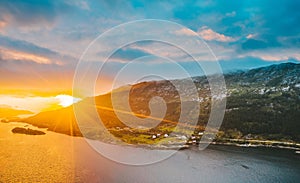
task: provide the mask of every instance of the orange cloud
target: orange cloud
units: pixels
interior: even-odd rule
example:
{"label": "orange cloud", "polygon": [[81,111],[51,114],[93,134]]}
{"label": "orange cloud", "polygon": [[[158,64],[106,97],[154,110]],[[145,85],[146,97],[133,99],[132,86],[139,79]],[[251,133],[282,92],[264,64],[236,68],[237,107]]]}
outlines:
{"label": "orange cloud", "polygon": [[[2,59],[7,60],[11,60],[26,61],[33,62],[41,64],[53,64],[53,62],[48,58],[41,56],[33,54],[17,51],[14,50],[0,49],[0,52]],[[56,64],[60,65],[62,63],[58,62],[54,62],[54,64]]]}
{"label": "orange cloud", "polygon": [[235,39],[231,38],[233,37],[226,36],[222,34],[220,34],[205,26],[201,28],[197,31],[198,35],[202,37],[204,40],[208,40],[209,41],[214,40],[222,42],[231,42],[235,40]]}
{"label": "orange cloud", "polygon": [[4,21],[0,20],[0,29],[6,26],[8,24]]}
{"label": "orange cloud", "polygon": [[259,58],[266,61],[286,61],[291,59],[292,60],[300,60],[300,55],[298,50],[290,49],[284,49],[280,48],[282,49],[271,49],[267,51],[254,51],[239,55],[239,58],[242,58],[250,56],[253,57]]}
{"label": "orange cloud", "polygon": [[176,33],[174,34],[179,35],[193,36],[197,35],[195,32],[187,28],[183,28],[174,32]]}
{"label": "orange cloud", "polygon": [[214,41],[227,42],[231,42],[237,40],[233,38],[216,32],[206,26],[202,26],[197,32],[197,33],[189,29],[185,28],[183,28],[174,32],[176,33],[174,34],[179,35],[192,36],[196,36],[197,34],[205,40],[209,41],[216,40]]}

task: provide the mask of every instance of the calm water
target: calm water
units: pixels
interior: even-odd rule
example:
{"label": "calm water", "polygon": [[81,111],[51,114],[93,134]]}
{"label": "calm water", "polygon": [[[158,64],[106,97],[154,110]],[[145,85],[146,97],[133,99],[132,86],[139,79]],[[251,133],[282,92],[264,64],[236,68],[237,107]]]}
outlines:
{"label": "calm water", "polygon": [[195,148],[193,149],[180,151],[170,158],[164,161],[154,164],[146,166],[127,166],[110,161],[96,153],[82,138],[76,138],[51,132],[45,132],[48,134],[41,136],[33,136],[18,134],[12,134],[11,129],[17,126],[23,126],[26,124],[14,123],[0,123],[0,182],[102,182],[106,183],[123,182],[127,182],[131,183],[136,182],[210,182],[300,182],[300,155],[296,155],[293,150],[286,150],[262,148],[246,148],[227,146],[211,146],[207,149],[203,151],[199,151]]}

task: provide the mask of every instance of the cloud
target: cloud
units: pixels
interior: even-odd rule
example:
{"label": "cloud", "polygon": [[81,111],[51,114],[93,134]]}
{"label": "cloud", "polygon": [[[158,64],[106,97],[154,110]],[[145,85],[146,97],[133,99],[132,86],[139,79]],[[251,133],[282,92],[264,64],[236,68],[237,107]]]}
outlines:
{"label": "cloud", "polygon": [[[49,59],[45,57],[39,56],[32,54],[21,52],[9,50],[6,50],[0,49],[0,55],[2,60],[9,60],[22,61],[26,61],[33,62],[41,64],[50,64],[52,63]],[[57,63],[55,64],[59,64],[61,63]]]}
{"label": "cloud", "polygon": [[265,54],[262,53],[258,54],[255,55],[263,60],[270,61],[284,61],[293,60],[300,61],[300,54],[298,53],[283,54],[277,53],[278,54],[274,53],[269,53]]}
{"label": "cloud", "polygon": [[[233,63],[249,57],[249,63],[253,60],[267,61],[270,63],[274,61],[299,60],[300,32],[299,20],[300,16],[299,6],[300,2],[295,0],[265,2],[257,1],[252,2],[238,1],[231,2],[225,1],[192,1],[188,2],[174,1],[150,1],[144,0],[122,1],[103,1],[81,0],[77,1],[65,0],[56,1],[48,0],[41,1],[37,0],[26,0],[0,1],[0,47],[1,51],[0,74],[1,86],[11,85],[13,77],[16,86],[22,84],[26,87],[39,86],[49,80],[52,87],[62,78],[65,72],[69,73],[67,77],[71,82],[72,71],[79,57],[86,47],[92,40],[105,31],[115,26],[128,21],[147,18],[155,18],[173,21],[188,27],[177,31],[174,33],[183,37],[199,35],[204,38],[219,59],[233,62],[232,67],[237,66]],[[104,71],[109,74],[115,72],[129,60],[146,55],[160,55],[182,63],[186,63],[192,60],[184,52],[169,45],[163,45],[159,43],[151,43],[147,44],[134,44],[121,49],[113,55],[111,66]],[[165,69],[164,63],[155,62],[158,69]],[[207,55],[199,53],[201,60],[207,61]],[[101,51],[105,52],[105,48],[96,48],[95,54]],[[258,65],[263,62],[254,62]],[[187,69],[193,69],[192,65]],[[26,77],[30,78],[23,82]],[[115,41],[119,40],[114,37]]]}
{"label": "cloud", "polygon": [[54,23],[57,17],[62,14],[67,12],[70,10],[70,6],[63,1],[59,1],[43,0],[44,1],[36,0],[29,0],[25,1],[21,0],[16,0],[14,1],[0,1],[0,18],[2,25],[7,26],[9,25],[19,27],[25,27],[31,29],[37,27],[51,27]]}
{"label": "cloud", "polygon": [[0,29],[5,27],[7,23],[3,20],[0,20]]}
{"label": "cloud", "polygon": [[55,64],[59,65],[68,64],[74,62],[75,59],[70,56],[66,55],[63,55],[57,52],[34,44],[26,41],[14,39],[9,37],[0,35],[0,53],[2,60],[8,60],[25,61],[29,61],[42,64]]}
{"label": "cloud", "polygon": [[180,35],[191,36],[196,36],[197,34],[193,31],[191,29],[185,28],[183,28],[174,32],[176,35]]}
{"label": "cloud", "polygon": [[50,54],[55,54],[57,53],[49,49],[35,45],[35,44],[26,41],[15,39],[10,37],[4,36],[0,34],[0,46],[5,47],[9,49],[12,49],[20,51],[28,52],[32,52],[36,53],[52,55]]}
{"label": "cloud", "polygon": [[256,35],[254,34],[249,34],[245,37],[248,39],[254,38]]}
{"label": "cloud", "polygon": [[[178,61],[183,62],[181,61],[186,61],[187,54],[182,50],[178,47],[164,43],[152,41],[148,41],[144,42],[130,45],[130,46],[133,49],[139,50],[150,55],[156,55],[156,56],[169,58],[169,59]],[[189,56],[188,59],[191,59]]]}
{"label": "cloud", "polygon": [[298,49],[293,49],[275,48],[267,48],[269,49],[261,50],[254,50],[243,53],[241,53],[236,57],[241,58],[250,57],[254,58],[258,58],[265,61],[277,61],[275,62],[282,61],[300,61],[300,50]]}
{"label": "cloud", "polygon": [[130,48],[126,47],[128,48],[122,48],[118,50],[112,55],[111,59],[113,60],[126,61],[130,61],[138,58],[141,57],[148,55],[150,54],[144,51],[139,49]]}
{"label": "cloud", "polygon": [[202,37],[205,40],[210,41],[215,40],[213,41],[227,42],[231,42],[235,41],[235,39],[231,37],[227,36],[226,36],[223,34],[218,33],[209,28],[205,26],[201,28],[197,31],[198,35]]}
{"label": "cloud", "polygon": [[176,35],[193,36],[199,35],[201,38],[207,41],[211,41],[228,42],[232,42],[236,40],[237,39],[231,38],[233,37],[226,36],[223,34],[218,33],[214,31],[206,26],[202,26],[204,27],[199,28],[197,32],[196,33],[193,31],[187,28],[183,28],[174,32]]}
{"label": "cloud", "polygon": [[[181,62],[186,60],[188,55],[184,52],[178,47],[164,43],[155,41],[140,41],[142,42],[138,42],[131,44],[130,44],[118,50],[110,57],[109,62],[114,62],[125,63],[141,57],[154,55],[152,56],[164,57]],[[160,63],[159,59],[152,59],[153,64],[154,63]],[[98,55],[101,58],[103,52],[99,52]],[[190,56],[188,59],[191,60]],[[202,52],[200,51],[198,50],[198,52]]]}
{"label": "cloud", "polygon": [[[199,26],[205,25],[214,31],[233,38],[242,37],[246,37],[254,32],[259,33],[258,37],[250,37],[265,41],[268,47],[276,47],[280,45],[275,41],[280,37],[290,37],[299,35],[300,29],[299,23],[300,17],[300,12],[298,8],[300,5],[300,1],[294,0],[288,0],[286,1],[279,1],[273,2],[263,1],[265,2],[255,1],[250,3],[242,1],[226,2],[228,1],[210,1],[179,3],[173,2],[174,19],[180,23],[194,30],[197,30]],[[280,43],[290,47],[300,47],[296,45],[289,41],[285,41]]]}

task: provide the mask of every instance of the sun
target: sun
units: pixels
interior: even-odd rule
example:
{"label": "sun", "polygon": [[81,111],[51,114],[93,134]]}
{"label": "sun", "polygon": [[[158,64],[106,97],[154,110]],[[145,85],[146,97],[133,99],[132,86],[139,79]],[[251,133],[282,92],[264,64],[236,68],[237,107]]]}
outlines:
{"label": "sun", "polygon": [[73,104],[74,103],[75,103],[81,100],[82,99],[71,97],[73,96],[62,94],[58,95],[55,97],[55,98],[59,100],[59,105],[61,105],[63,107],[67,107]]}

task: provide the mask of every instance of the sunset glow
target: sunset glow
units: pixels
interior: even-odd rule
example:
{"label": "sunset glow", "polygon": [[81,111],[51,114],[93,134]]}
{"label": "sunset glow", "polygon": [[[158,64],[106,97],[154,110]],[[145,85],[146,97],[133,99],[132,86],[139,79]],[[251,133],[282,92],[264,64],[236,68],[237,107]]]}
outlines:
{"label": "sunset glow", "polygon": [[281,182],[300,182],[300,10],[300,0],[270,1],[237,1],[211,0],[175,1],[119,0],[115,1],[101,0],[0,0],[0,183],[13,182],[124,183],[141,182],[146,183],[205,182],[249,182],[258,183]]}
{"label": "sunset glow", "polygon": [[80,99],[72,97],[73,96],[67,95],[61,94],[63,95],[58,95],[54,98],[58,99],[60,103],[58,104],[64,107],[68,107],[68,106],[72,105],[72,104],[77,102],[81,100]]}

